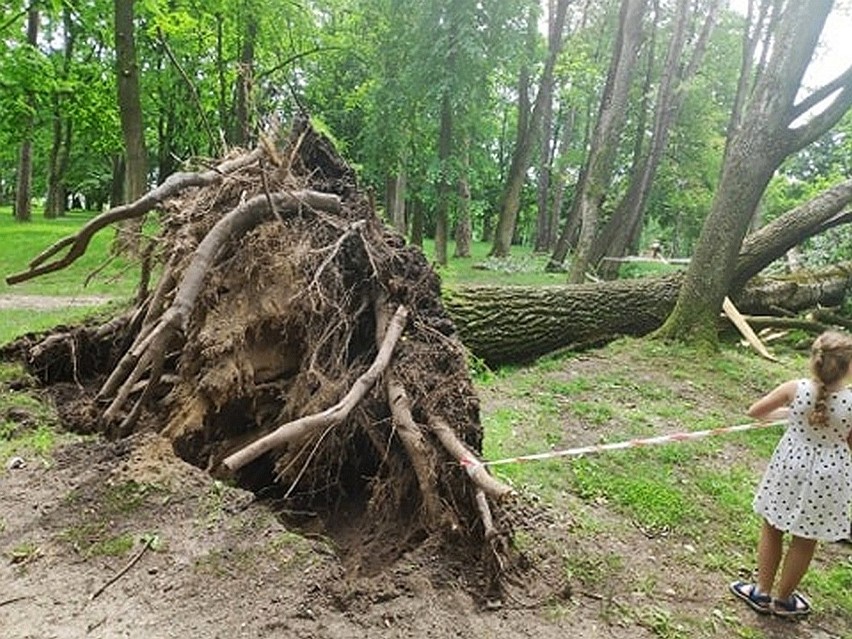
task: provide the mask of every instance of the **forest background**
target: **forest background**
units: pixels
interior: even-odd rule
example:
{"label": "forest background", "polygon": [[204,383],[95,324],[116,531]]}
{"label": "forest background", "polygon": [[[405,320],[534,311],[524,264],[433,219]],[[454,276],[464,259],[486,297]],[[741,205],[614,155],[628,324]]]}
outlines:
{"label": "forest background", "polygon": [[[502,260],[519,243],[549,255],[549,270],[568,269],[571,282],[618,272],[607,259],[641,251],[658,242],[666,256],[691,256],[710,211],[734,131],[741,124],[775,53],[771,44],[784,37],[785,3],[666,0],[609,2],[335,0],[331,2],[128,0],[55,1],[7,2],[0,21],[0,202],[12,205],[16,219],[59,217],[72,205],[96,210],[134,199],[176,171],[247,145],[304,110],[335,142],[374,195],[386,219],[417,244],[434,237],[436,263],[446,265],[448,240],[454,238],[455,257],[469,256],[471,239],[490,243],[490,256]],[[818,78],[834,113],[813,142],[789,151],[764,189],[748,225],[754,229],[850,177],[852,119],[848,116],[849,70],[834,79]],[[811,265],[848,259],[852,250],[848,229],[840,228],[804,243],[803,260]],[[850,21],[849,2],[819,2],[803,14],[817,36],[827,15],[832,28]],[[813,73],[793,78],[800,96],[812,89]],[[800,117],[827,109],[824,101],[811,100]],[[828,55],[823,42],[815,47],[814,66]]]}

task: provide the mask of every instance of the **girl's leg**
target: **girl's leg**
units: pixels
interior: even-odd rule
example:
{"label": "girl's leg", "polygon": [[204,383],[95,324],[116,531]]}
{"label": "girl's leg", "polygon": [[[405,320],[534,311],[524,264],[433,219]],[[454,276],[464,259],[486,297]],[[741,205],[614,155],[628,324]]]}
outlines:
{"label": "girl's leg", "polygon": [[778,598],[785,601],[789,599],[793,592],[798,586],[801,580],[807,571],[817,545],[817,540],[793,536],[785,557],[778,586]]}
{"label": "girl's leg", "polygon": [[764,519],[758,546],[758,590],[762,593],[770,595],[778,568],[781,561],[783,546],[783,533]]}

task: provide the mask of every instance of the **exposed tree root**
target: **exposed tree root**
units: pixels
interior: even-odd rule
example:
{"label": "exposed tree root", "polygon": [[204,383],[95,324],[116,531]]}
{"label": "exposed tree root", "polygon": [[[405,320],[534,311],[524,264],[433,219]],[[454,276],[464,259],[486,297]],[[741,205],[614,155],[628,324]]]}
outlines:
{"label": "exposed tree root", "polygon": [[[243,167],[256,163],[262,154],[262,149],[257,149],[248,154],[225,161],[209,171],[198,173],[175,173],[168,178],[158,187],[132,203],[115,207],[97,216],[84,225],[75,235],[64,238],[46,249],[32,260],[27,271],[6,277],[6,283],[12,285],[51,272],[63,269],[71,264],[84,254],[92,237],[99,231],[114,223],[142,216],[163,203],[168,198],[176,195],[191,187],[203,187],[218,183],[223,177]],[[48,259],[69,247],[68,252],[61,258],[47,263]]]}
{"label": "exposed tree root", "polygon": [[[275,494],[284,512],[311,513],[330,531],[357,526],[357,536],[346,533],[353,571],[386,564],[428,541],[465,554],[478,565],[479,587],[491,598],[499,591],[500,578],[513,564],[510,488],[491,476],[479,460],[482,437],[478,403],[467,368],[467,355],[441,302],[438,279],[419,249],[410,247],[377,219],[369,198],[357,189],[354,175],[329,142],[300,120],[280,148],[266,140],[257,151],[225,161],[214,170],[174,177],[133,204],[111,210],[38,256],[27,272],[9,278],[16,282],[64,267],[82,254],[93,234],[109,224],[158,209],[161,230],[151,256],[160,275],[126,313],[97,327],[83,327],[24,346],[26,362],[46,383],[77,381],[86,391],[63,415],[84,430],[96,423],[111,437],[152,428],[170,440],[179,456],[214,473],[228,473],[247,488]],[[47,261],[69,246],[65,258]]]}
{"label": "exposed tree root", "polygon": [[225,458],[223,465],[230,471],[238,470],[263,454],[286,443],[299,440],[309,433],[322,427],[334,426],[345,420],[387,367],[396,343],[403,331],[409,310],[400,305],[391,321],[381,347],[373,363],[355,382],[352,387],[338,403],[324,411],[289,422]]}

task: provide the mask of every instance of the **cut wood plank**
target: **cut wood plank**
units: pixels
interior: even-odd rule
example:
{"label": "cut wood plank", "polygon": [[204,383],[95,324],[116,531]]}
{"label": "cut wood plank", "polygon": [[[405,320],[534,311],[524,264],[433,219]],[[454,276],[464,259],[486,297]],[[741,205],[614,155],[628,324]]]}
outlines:
{"label": "cut wood plank", "polygon": [[723,310],[725,314],[736,327],[748,342],[760,355],[769,360],[777,362],[779,360],[771,354],[755,333],[751,327],[729,298],[726,296],[723,302]]}

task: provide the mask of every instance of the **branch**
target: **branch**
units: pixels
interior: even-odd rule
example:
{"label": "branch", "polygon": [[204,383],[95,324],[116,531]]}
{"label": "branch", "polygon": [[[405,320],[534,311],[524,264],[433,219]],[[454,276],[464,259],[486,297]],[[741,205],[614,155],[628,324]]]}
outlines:
{"label": "branch", "polygon": [[156,540],[156,535],[150,535],[145,538],[143,547],[130,561],[127,565],[99,588],[90,596],[90,600],[93,600],[105,591],[110,585],[114,583],[131,569],[142,557],[147,550],[153,546]]}
{"label": "branch", "polygon": [[[196,173],[176,173],[171,175],[159,186],[132,203],[115,207],[95,217],[88,222],[74,235],[63,238],[34,258],[29,264],[29,270],[8,276],[6,280],[7,284],[12,285],[67,267],[84,254],[91,239],[98,231],[113,223],[142,216],[156,207],[164,200],[177,194],[187,188],[205,186],[217,183],[225,176],[258,160],[264,152],[260,149],[255,149],[251,153],[226,161],[207,171]],[[50,258],[69,246],[68,253],[62,258],[45,263]]]}
{"label": "branch", "polygon": [[847,113],[852,105],[852,66],[848,72],[844,73],[845,81],[839,93],[829,106],[811,119],[805,124],[794,129],[788,129],[789,137],[784,141],[789,154],[799,150],[807,145],[828,131]]}
{"label": "branch", "polygon": [[840,212],[852,202],[852,178],[833,186],[811,199],[788,211],[771,222],[746,237],[739,252],[732,289],[736,290],[793,247],[810,237],[849,220],[849,213]]}
{"label": "branch", "polygon": [[791,329],[800,329],[815,334],[819,334],[830,328],[827,324],[814,320],[786,317],[762,316],[744,316],[744,320],[748,322],[752,327],[758,330],[766,328]]}
{"label": "branch", "polygon": [[163,34],[162,30],[159,26],[157,29],[157,37],[169,59],[178,71],[187,85],[189,89],[198,112],[200,116],[211,145],[211,149],[216,150],[220,149],[219,142],[222,142],[222,148],[224,148],[224,136],[221,130],[219,131],[220,137],[219,141],[216,140],[199,97],[197,89],[179,62],[174,55]]}
{"label": "branch", "polygon": [[852,331],[852,320],[827,309],[822,308],[818,308],[811,314],[814,319],[815,320],[822,323],[834,325],[842,327],[848,331]]}
{"label": "branch", "polygon": [[302,437],[320,426],[335,425],[345,420],[351,411],[361,400],[388,366],[396,344],[405,328],[408,312],[406,306],[399,306],[391,320],[379,351],[369,369],[357,379],[347,394],[335,405],[321,412],[306,416],[287,423],[227,457],[223,462],[224,467],[230,471],[238,470],[267,452],[288,442]]}
{"label": "branch", "polygon": [[824,100],[837,91],[843,89],[846,84],[852,79],[852,65],[846,71],[830,82],[815,90],[801,101],[793,106],[789,120],[790,123]]}
{"label": "branch", "polygon": [[268,76],[269,76],[290,64],[310,55],[327,51],[341,50],[343,48],[334,46],[332,47],[318,47],[305,51],[299,52],[287,58],[271,68],[255,74],[255,78],[258,82]]}
{"label": "branch", "polygon": [[748,322],[742,315],[726,295],[723,302],[723,312],[739,331],[750,345],[764,358],[774,362],[780,361],[770,353],[754,332]]}

